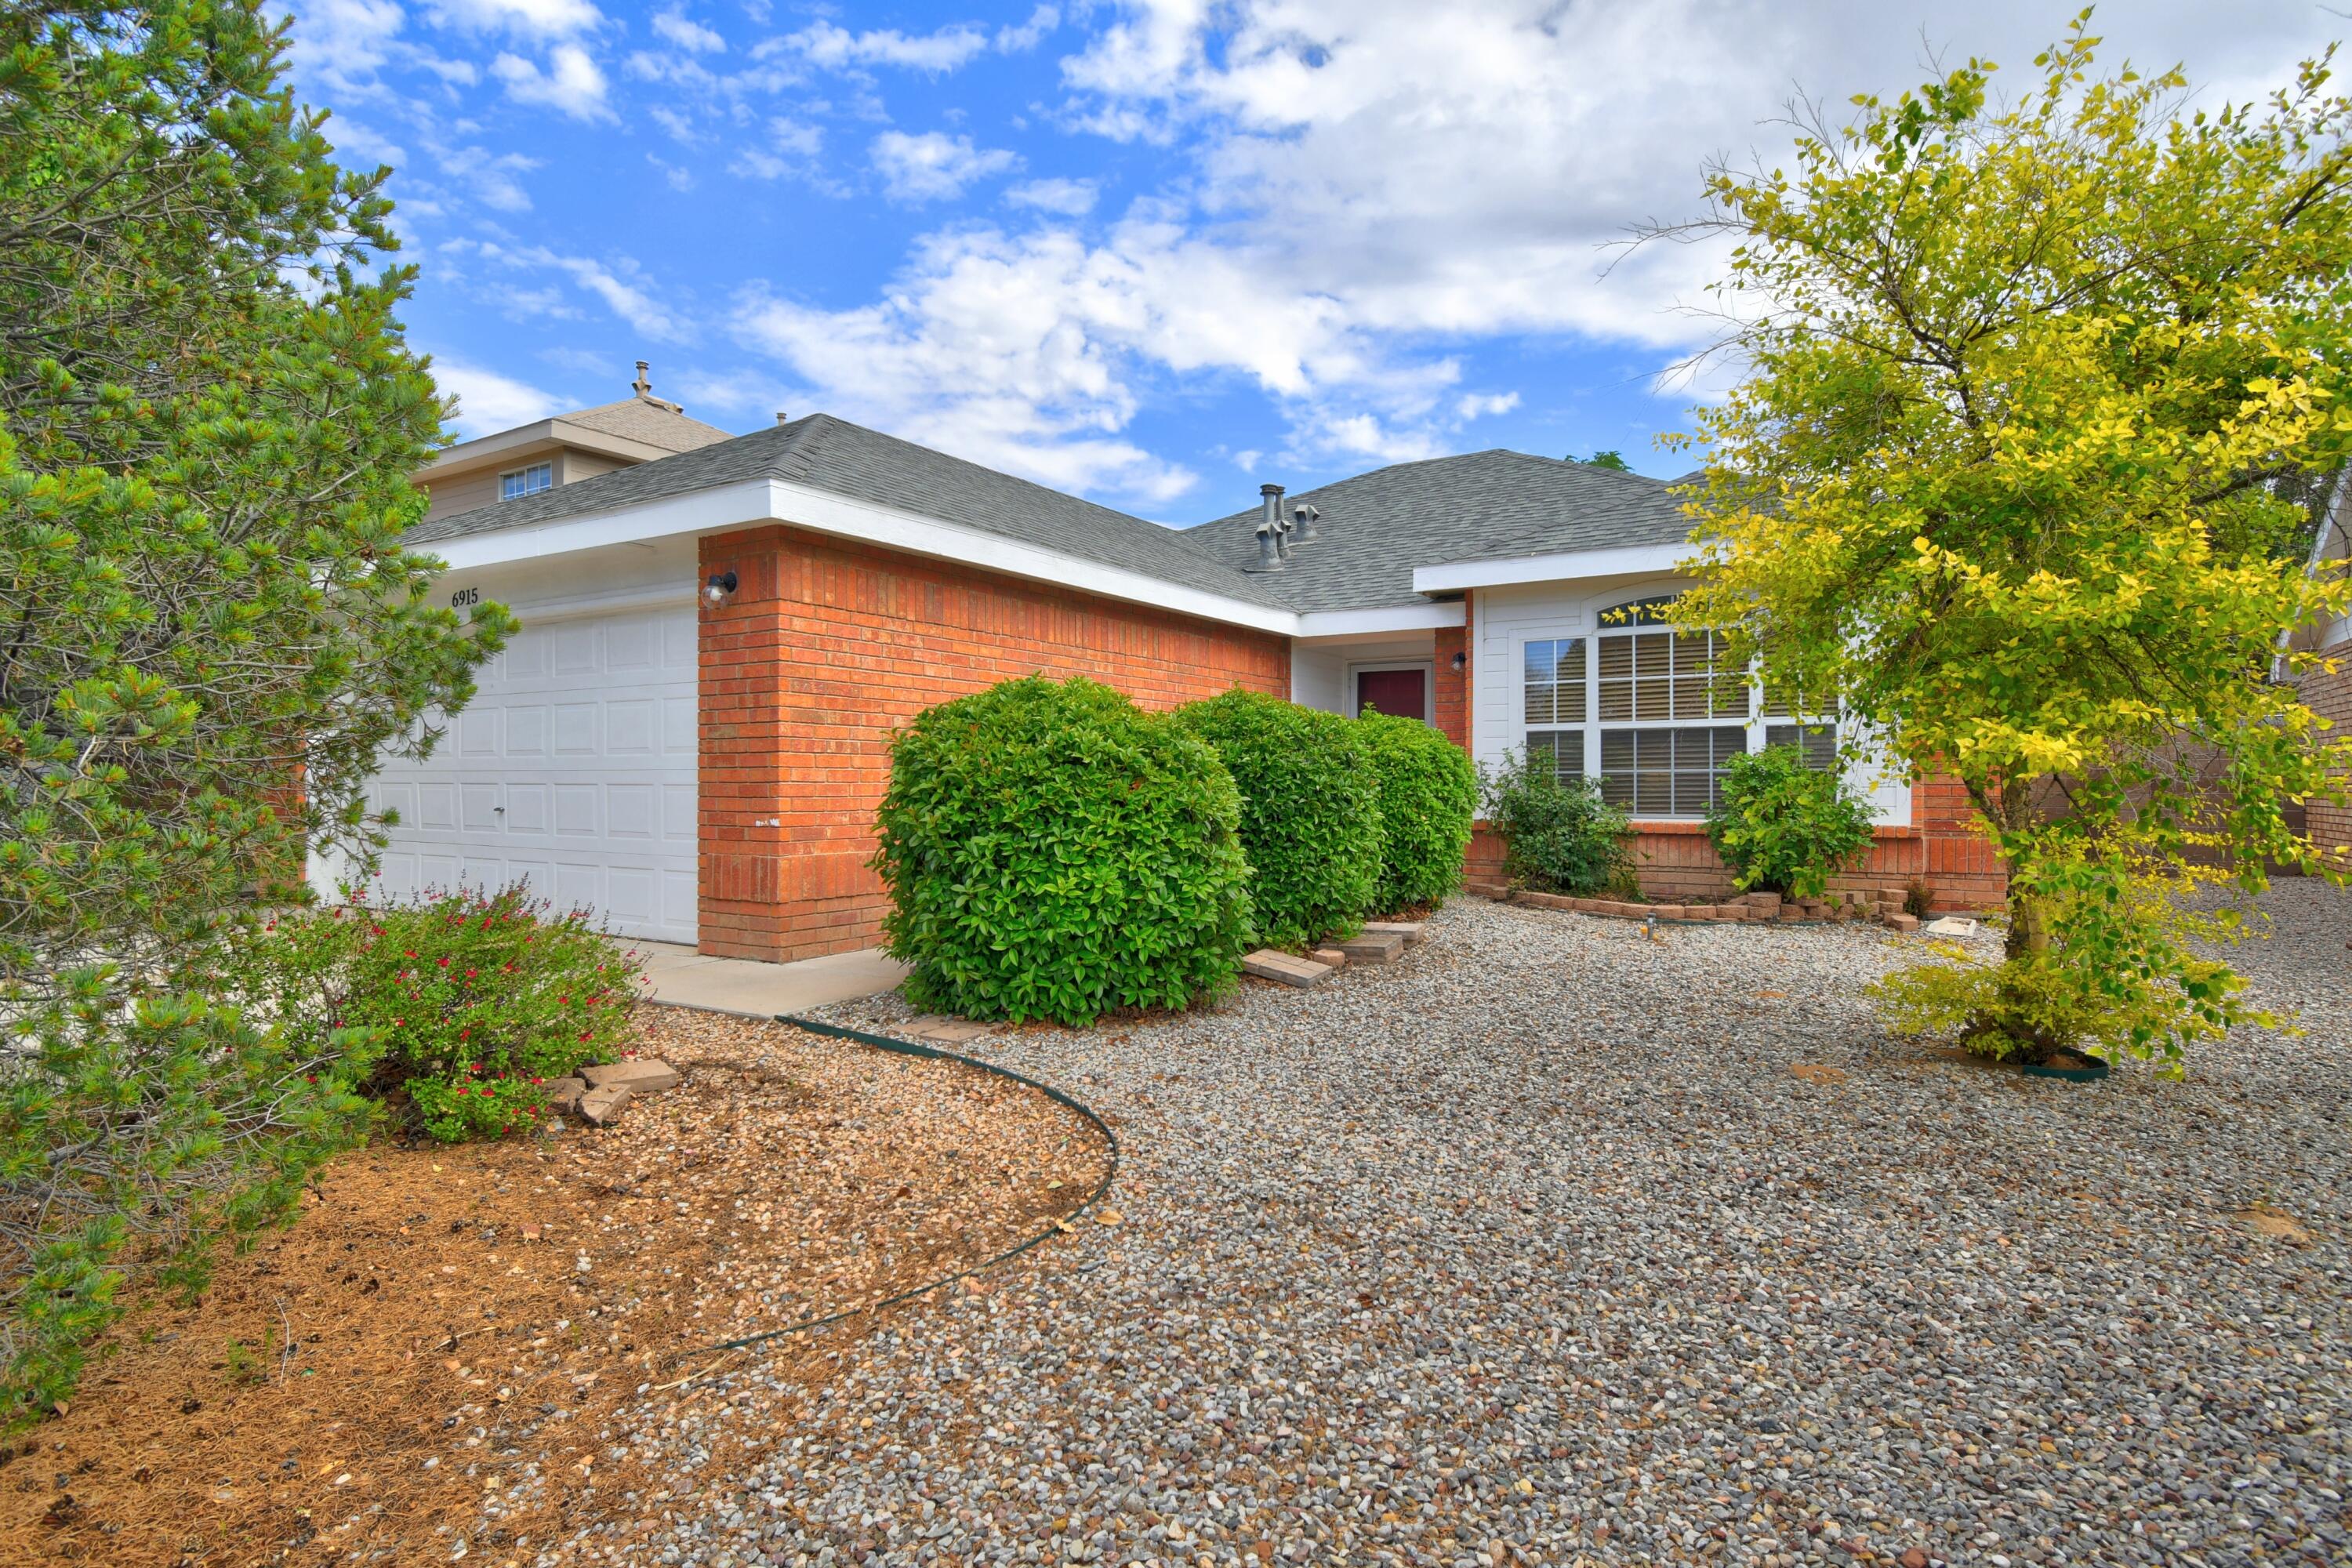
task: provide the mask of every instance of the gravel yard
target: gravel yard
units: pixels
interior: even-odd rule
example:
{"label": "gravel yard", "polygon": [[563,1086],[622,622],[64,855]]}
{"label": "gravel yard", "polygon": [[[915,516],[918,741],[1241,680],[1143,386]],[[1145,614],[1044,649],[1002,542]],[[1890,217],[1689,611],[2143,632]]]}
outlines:
{"label": "gravel yard", "polygon": [[[2133,1067],[2093,1087],[2040,1081],[1886,1039],[1854,991],[1908,942],[1867,928],[1676,928],[1654,945],[1631,923],[1457,900],[1401,966],[1348,972],[1315,993],[1256,985],[1227,1010],[1087,1032],[1010,1031],[975,1052],[1065,1087],[1119,1123],[1118,1225],[1089,1225],[1005,1269],[992,1292],[947,1291],[839,1339],[826,1376],[750,1450],[721,1451],[697,1414],[646,1407],[607,1428],[610,1451],[666,1473],[669,1500],[625,1547],[607,1526],[574,1533],[551,1560],[683,1563],[2341,1563],[2352,1555],[2352,1335],[2347,1335],[2347,1121],[2352,1079],[2352,897],[2293,881],[2268,899],[2277,935],[2241,955],[2266,1000],[2303,1011],[2306,1037],[2245,1036],[2202,1056],[2185,1084]],[[781,1373],[752,1364],[717,1391],[755,1423]],[[833,1010],[846,1022],[903,1016],[888,997]]]}

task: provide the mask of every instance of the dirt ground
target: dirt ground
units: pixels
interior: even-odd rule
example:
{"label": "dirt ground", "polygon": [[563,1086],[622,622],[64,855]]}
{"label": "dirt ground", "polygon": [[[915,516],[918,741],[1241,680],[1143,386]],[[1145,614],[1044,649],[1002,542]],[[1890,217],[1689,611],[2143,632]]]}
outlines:
{"label": "dirt ground", "polygon": [[440,1562],[470,1537],[475,1561],[496,1565],[586,1522],[645,1482],[600,1449],[598,1432],[625,1405],[700,1396],[697,1372],[756,1353],[788,1382],[814,1389],[874,1320],[861,1319],[721,1359],[688,1352],[865,1305],[1003,1251],[1070,1213],[1099,1182],[1108,1155],[1098,1131],[1034,1090],[958,1064],[910,1059],[773,1025],[647,1006],[642,1048],[687,1072],[682,1088],[634,1104],[620,1125],[465,1146],[378,1144],[338,1162],[295,1226],[226,1261],[201,1302],[153,1304],[120,1325],[66,1413],[19,1439],[0,1461],[0,1561],[218,1565]]}

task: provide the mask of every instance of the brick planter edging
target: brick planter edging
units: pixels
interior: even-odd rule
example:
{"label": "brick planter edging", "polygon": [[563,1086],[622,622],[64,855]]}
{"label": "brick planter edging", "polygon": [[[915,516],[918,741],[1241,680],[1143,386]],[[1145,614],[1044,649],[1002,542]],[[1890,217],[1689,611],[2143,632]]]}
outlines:
{"label": "brick planter edging", "polygon": [[1877,889],[1830,893],[1820,899],[1787,901],[1776,894],[1753,894],[1714,904],[1642,903],[1553,894],[1490,885],[1477,889],[1500,901],[1611,918],[1695,923],[1815,924],[1871,921],[1902,932],[1917,930],[1918,919],[1904,911],[1905,889]]}

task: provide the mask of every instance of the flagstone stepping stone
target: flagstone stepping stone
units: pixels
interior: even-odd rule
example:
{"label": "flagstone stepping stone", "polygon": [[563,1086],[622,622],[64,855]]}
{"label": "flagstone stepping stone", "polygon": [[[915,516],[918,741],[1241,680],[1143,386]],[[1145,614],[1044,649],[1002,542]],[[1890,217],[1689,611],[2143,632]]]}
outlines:
{"label": "flagstone stepping stone", "polygon": [[672,1089],[682,1081],[681,1075],[666,1062],[650,1058],[638,1058],[583,1067],[578,1075],[593,1089],[624,1087],[638,1094],[648,1094]]}
{"label": "flagstone stepping stone", "polygon": [[1385,964],[1400,961],[1403,952],[1406,938],[1396,934],[1374,934],[1369,931],[1336,944],[1355,963]]}
{"label": "flagstone stepping stone", "polygon": [[1395,935],[1402,938],[1409,947],[1420,945],[1423,938],[1423,924],[1418,921],[1368,921],[1362,931],[1366,936]]}
{"label": "flagstone stepping stone", "polygon": [[1247,974],[1298,987],[1312,986],[1327,979],[1334,971],[1330,966],[1276,950],[1265,949],[1246,954],[1243,961],[1243,971]]}
{"label": "flagstone stepping stone", "polygon": [[624,1084],[588,1088],[580,1097],[576,1109],[583,1120],[594,1126],[602,1127],[611,1125],[634,1098],[632,1090]]}

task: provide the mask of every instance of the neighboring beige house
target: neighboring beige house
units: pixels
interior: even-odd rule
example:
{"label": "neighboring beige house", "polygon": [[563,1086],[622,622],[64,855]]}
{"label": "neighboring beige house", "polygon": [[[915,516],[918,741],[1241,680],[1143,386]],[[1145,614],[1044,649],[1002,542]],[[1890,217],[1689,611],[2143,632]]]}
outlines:
{"label": "neighboring beige house", "polygon": [[433,498],[427,521],[529,496],[588,478],[731,439],[731,433],[686,416],[679,405],[652,395],[646,362],[637,362],[632,398],[558,416],[449,447],[414,478]]}

